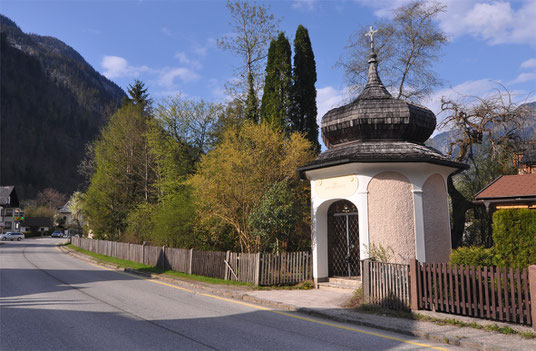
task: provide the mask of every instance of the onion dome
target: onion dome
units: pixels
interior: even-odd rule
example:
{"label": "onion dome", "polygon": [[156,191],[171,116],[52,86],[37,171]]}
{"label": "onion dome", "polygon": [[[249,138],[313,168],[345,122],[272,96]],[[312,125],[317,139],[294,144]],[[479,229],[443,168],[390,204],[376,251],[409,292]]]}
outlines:
{"label": "onion dome", "polygon": [[430,137],[436,126],[436,118],[433,112],[424,107],[401,100],[393,98],[381,82],[377,69],[378,62],[376,54],[371,46],[371,53],[369,62],[368,80],[364,89],[355,101],[344,106],[330,110],[322,117],[321,128],[324,143],[328,149],[335,145],[351,142],[357,142],[387,140],[394,141],[405,141],[423,143]]}
{"label": "onion dome", "polygon": [[330,110],[322,117],[321,128],[323,140],[328,149],[323,151],[313,162],[298,168],[300,179],[307,179],[307,172],[318,169],[336,167],[356,163],[429,163],[460,170],[467,169],[467,165],[449,159],[439,151],[423,144],[434,131],[436,124],[436,118],[433,112],[424,107],[394,98],[390,94],[380,80],[377,70],[378,61],[374,50],[372,37],[375,31],[371,28],[366,35],[371,36],[371,53],[369,62],[368,80],[364,89],[355,101],[347,105]]}

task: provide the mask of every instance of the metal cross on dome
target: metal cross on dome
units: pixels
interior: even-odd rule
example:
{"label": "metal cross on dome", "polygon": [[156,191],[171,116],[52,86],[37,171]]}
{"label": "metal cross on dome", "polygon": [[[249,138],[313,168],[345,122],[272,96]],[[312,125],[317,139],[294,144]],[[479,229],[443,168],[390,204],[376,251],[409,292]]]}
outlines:
{"label": "metal cross on dome", "polygon": [[373,27],[371,26],[370,25],[369,30],[365,35],[370,37],[370,40],[371,50],[374,51],[374,37],[373,39],[374,34],[378,32],[378,30],[373,30]]}

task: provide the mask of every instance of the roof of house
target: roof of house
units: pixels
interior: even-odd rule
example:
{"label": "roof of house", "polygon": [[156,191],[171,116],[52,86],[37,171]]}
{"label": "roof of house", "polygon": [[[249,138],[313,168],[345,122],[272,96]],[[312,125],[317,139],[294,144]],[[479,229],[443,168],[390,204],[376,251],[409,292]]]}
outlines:
{"label": "roof of house", "polygon": [[62,213],[71,213],[70,206],[70,200],[63,205],[63,206],[58,208],[57,211],[57,212]]}
{"label": "roof of house", "polygon": [[535,197],[536,197],[536,174],[524,174],[522,175],[504,175],[496,179],[486,187],[476,194],[475,200],[503,198]]}
{"label": "roof of house", "polygon": [[17,207],[19,206],[19,202],[18,197],[15,190],[15,186],[0,186],[0,206],[4,206]]}

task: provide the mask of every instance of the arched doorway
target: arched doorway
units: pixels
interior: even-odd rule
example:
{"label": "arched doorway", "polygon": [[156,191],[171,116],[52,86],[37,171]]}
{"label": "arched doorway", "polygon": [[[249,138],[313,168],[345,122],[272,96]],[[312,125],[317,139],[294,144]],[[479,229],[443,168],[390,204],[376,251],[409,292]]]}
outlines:
{"label": "arched doorway", "polygon": [[345,200],[334,202],[328,209],[328,271],[330,277],[343,276],[349,277],[359,275],[360,260],[359,251],[360,253],[358,215],[356,206],[349,201]]}

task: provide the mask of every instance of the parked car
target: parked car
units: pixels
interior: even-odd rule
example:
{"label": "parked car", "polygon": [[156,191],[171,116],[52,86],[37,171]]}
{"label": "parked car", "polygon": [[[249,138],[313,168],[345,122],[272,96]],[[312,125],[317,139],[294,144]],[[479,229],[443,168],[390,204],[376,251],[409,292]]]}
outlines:
{"label": "parked car", "polygon": [[0,235],[0,240],[4,241],[8,240],[12,241],[15,240],[19,241],[25,238],[24,234],[19,232],[8,232]]}
{"label": "parked car", "polygon": [[60,231],[54,231],[51,235],[52,238],[61,238],[63,235],[64,234]]}

